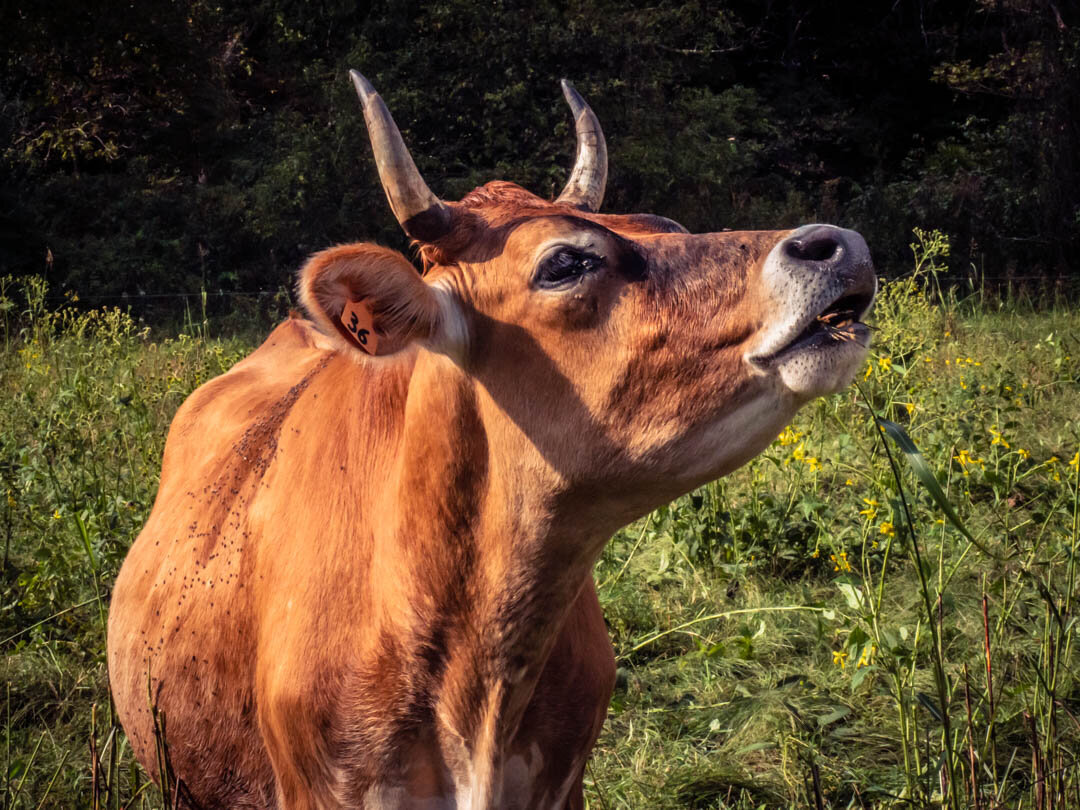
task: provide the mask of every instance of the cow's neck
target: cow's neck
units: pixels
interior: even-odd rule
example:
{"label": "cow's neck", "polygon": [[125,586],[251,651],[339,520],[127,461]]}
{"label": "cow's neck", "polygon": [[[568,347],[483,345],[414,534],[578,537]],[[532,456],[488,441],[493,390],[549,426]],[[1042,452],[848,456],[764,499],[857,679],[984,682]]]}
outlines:
{"label": "cow's neck", "polygon": [[383,589],[392,603],[384,612],[395,624],[396,637],[411,640],[401,665],[415,670],[402,675],[428,689],[448,766],[454,774],[469,770],[473,796],[496,790],[500,756],[515,733],[553,644],[606,536],[601,529],[573,525],[559,515],[559,478],[524,441],[515,442],[502,435],[489,443],[492,421],[471,384],[438,367],[443,361],[420,359],[410,389],[396,485],[398,523],[393,542],[398,573]]}

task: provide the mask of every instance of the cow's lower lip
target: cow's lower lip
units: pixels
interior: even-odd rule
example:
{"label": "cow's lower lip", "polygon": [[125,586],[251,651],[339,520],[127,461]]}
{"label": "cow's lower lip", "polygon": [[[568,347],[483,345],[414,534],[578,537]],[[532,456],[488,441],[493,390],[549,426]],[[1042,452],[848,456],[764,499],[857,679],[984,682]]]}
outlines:
{"label": "cow's lower lip", "polygon": [[841,326],[827,326],[813,320],[795,339],[782,349],[767,356],[752,357],[751,362],[762,370],[786,360],[794,354],[805,352],[841,351],[853,348],[864,350],[870,346],[870,327],[860,321],[851,321]]}
{"label": "cow's lower lip", "polygon": [[870,327],[861,321],[850,320],[836,326],[815,319],[791,342],[779,350],[767,356],[751,357],[752,364],[763,370],[773,367],[796,354],[804,352],[824,352],[849,350],[853,348],[864,350],[869,347],[871,334]]}
{"label": "cow's lower lip", "polygon": [[842,350],[843,345],[852,344],[862,349],[868,348],[870,336],[869,327],[860,320],[870,310],[875,292],[871,289],[851,292],[838,298],[806,323],[802,330],[784,346],[768,354],[751,358],[751,362],[760,368],[771,366],[792,354],[806,350]]}
{"label": "cow's lower lip", "polygon": [[779,359],[792,353],[810,349],[827,350],[831,348],[839,348],[848,344],[853,344],[861,348],[868,348],[870,340],[870,328],[864,323],[854,320],[835,326],[815,320],[793,341],[774,355],[772,359]]}

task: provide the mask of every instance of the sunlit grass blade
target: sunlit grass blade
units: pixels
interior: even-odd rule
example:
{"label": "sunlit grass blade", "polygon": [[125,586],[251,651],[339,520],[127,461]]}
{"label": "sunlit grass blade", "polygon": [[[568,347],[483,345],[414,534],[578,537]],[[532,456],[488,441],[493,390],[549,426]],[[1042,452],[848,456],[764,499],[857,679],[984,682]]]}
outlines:
{"label": "sunlit grass blade", "polygon": [[949,501],[933,471],[911,438],[901,426],[885,418],[875,416],[876,421],[902,452],[920,482],[956,529],[970,542],[988,556],[999,560],[1003,559],[974,538],[964,525]]}

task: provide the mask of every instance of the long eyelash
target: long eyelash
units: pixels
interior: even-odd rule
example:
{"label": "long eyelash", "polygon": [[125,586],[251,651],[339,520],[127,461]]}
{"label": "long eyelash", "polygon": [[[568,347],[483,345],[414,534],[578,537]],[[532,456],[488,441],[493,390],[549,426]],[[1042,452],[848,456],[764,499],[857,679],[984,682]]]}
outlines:
{"label": "long eyelash", "polygon": [[589,253],[581,253],[577,251],[560,251],[544,262],[543,270],[550,274],[557,275],[565,272],[565,278],[570,278],[571,275],[579,275],[596,269],[604,264],[604,259]]}
{"label": "long eyelash", "polygon": [[537,277],[540,283],[556,283],[576,277],[592,271],[603,265],[604,259],[592,254],[571,250],[563,250],[548,258]]}

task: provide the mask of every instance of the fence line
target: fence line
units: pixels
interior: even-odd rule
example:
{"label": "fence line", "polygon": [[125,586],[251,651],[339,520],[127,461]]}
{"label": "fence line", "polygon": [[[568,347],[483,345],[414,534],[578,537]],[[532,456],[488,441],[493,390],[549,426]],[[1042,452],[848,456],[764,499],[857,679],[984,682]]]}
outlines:
{"label": "fence line", "polygon": [[[151,299],[157,300],[166,299],[201,298],[204,292],[194,292],[188,293],[174,292],[172,293],[128,293],[112,295],[83,295],[77,292],[77,301],[72,301],[66,294],[46,296],[46,300],[50,302],[62,303],[66,302],[75,303],[113,301],[118,301],[131,303]],[[285,291],[284,287],[273,290],[243,291],[206,291],[205,296],[210,297],[260,297],[273,296]]]}
{"label": "fence line", "polygon": [[[241,290],[231,291],[221,290],[213,291],[150,293],[125,293],[109,295],[85,295],[75,292],[78,297],[78,303],[120,302],[134,304],[141,301],[158,300],[174,300],[200,298],[205,294],[207,298],[231,298],[242,297],[261,298],[291,292],[284,285],[275,289],[246,291]],[[938,280],[945,284],[969,284],[976,287],[989,283],[1039,282],[1046,286],[1066,285],[1071,286],[1080,285],[1080,276],[1020,275],[1007,276],[1001,275],[988,276],[980,275],[939,275]],[[51,303],[72,303],[68,293],[47,295],[45,301]]]}

